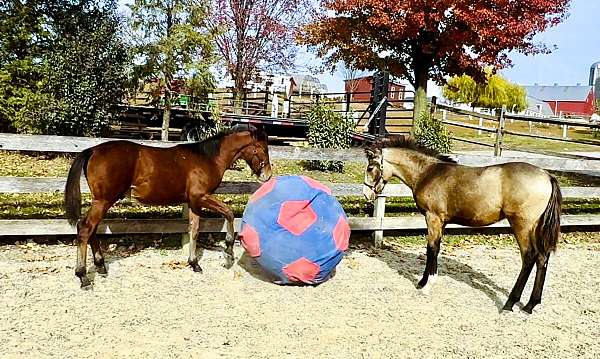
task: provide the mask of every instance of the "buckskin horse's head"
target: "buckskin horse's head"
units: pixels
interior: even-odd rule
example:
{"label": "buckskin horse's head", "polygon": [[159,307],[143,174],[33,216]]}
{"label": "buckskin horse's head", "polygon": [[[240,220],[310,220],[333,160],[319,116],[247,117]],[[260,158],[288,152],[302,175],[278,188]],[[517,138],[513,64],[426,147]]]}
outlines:
{"label": "buckskin horse's head", "polygon": [[365,152],[368,162],[365,172],[365,175],[363,184],[363,193],[367,200],[375,200],[377,196],[382,192],[389,178],[385,178],[384,172],[382,148],[373,147],[366,147]]}

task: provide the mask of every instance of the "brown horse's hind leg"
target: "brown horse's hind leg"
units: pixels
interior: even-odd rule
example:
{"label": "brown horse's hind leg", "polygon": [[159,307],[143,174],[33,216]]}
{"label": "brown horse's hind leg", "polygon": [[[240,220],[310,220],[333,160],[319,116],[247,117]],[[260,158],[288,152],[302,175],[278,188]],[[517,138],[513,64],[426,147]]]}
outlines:
{"label": "brown horse's hind leg", "polygon": [[530,314],[532,313],[533,309],[536,305],[541,303],[542,292],[545,281],[546,274],[548,262],[550,254],[545,255],[541,254],[538,254],[536,260],[536,276],[532,293],[529,301],[522,310]]}
{"label": "brown horse's hind leg", "polygon": [[106,275],[107,271],[103,254],[102,253],[99,240],[96,234],[96,229],[90,237],[89,241],[93,256],[95,266],[97,274]]}
{"label": "brown horse's hind leg", "polygon": [[195,212],[201,208],[205,208],[217,212],[224,216],[227,221],[227,234],[225,239],[226,245],[225,254],[225,268],[232,268],[234,261],[233,245],[235,241],[234,224],[234,215],[230,208],[216,198],[210,195],[202,195],[204,196],[193,198],[190,202],[190,206]]}
{"label": "brown horse's hind leg", "polygon": [[190,241],[189,244],[189,254],[188,263],[192,268],[194,272],[202,273],[201,267],[199,266],[196,251],[197,243],[197,239],[199,232],[200,216],[194,213],[194,211],[190,211],[190,217],[189,237]]}
{"label": "brown horse's hind leg", "polygon": [[422,278],[418,283],[417,288],[424,288],[428,281],[430,275],[434,276],[437,275],[437,258],[439,253],[443,227],[443,222],[438,216],[430,212],[426,212],[426,219],[428,231],[427,241],[427,260],[425,270]]}
{"label": "brown horse's hind leg", "polygon": [[112,204],[105,201],[101,201],[93,200],[91,207],[85,217],[80,220],[77,225],[78,231],[77,239],[76,243],[78,248],[77,253],[77,263],[75,273],[81,280],[81,289],[91,289],[91,283],[87,275],[86,263],[87,251],[87,246],[88,242],[95,232],[99,223],[106,212]]}

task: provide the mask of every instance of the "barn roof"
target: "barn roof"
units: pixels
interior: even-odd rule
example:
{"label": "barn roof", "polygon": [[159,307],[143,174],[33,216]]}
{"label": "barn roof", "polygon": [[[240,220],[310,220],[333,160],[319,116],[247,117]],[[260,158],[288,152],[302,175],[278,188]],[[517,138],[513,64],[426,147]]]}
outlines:
{"label": "barn roof", "polygon": [[529,96],[527,96],[527,109],[533,112],[542,114],[543,115],[551,116],[555,114],[554,113],[548,103],[533,97]]}
{"label": "barn roof", "polygon": [[580,101],[584,102],[592,90],[592,86],[525,86],[528,96],[543,101]]}

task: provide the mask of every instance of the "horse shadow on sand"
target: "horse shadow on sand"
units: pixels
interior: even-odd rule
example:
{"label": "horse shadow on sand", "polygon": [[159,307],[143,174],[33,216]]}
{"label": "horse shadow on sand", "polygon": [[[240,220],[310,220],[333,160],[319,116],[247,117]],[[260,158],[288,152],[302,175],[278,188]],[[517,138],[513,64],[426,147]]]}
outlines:
{"label": "horse shadow on sand", "polygon": [[[360,251],[383,262],[395,272],[410,281],[417,291],[417,284],[422,276],[425,266],[426,257],[423,253],[419,253],[413,248],[399,248],[391,246],[385,246],[381,248],[376,248],[362,241],[358,243],[352,243],[346,255],[350,255],[355,251]],[[492,300],[500,312],[509,293],[507,289],[500,287],[490,278],[473,267],[447,255],[440,253],[438,260],[438,273],[442,276],[447,276],[457,281],[462,282],[483,293]],[[255,259],[249,256],[244,252],[237,261],[238,265],[250,275],[262,281],[272,283],[277,279],[262,269]],[[435,293],[435,287],[432,292]]]}
{"label": "horse shadow on sand", "polygon": [[[506,289],[501,287],[486,275],[471,266],[441,252],[438,258],[438,275],[449,277],[456,281],[462,282],[475,289],[480,291],[492,300],[500,313],[510,292]],[[411,282],[417,291],[417,285],[423,274],[425,268],[426,258],[424,247],[420,254],[413,248],[397,248],[389,245],[385,245],[381,248],[368,247],[360,249],[368,255],[382,261],[397,273]],[[435,286],[432,292],[435,296]],[[517,304],[522,307],[522,302]]]}

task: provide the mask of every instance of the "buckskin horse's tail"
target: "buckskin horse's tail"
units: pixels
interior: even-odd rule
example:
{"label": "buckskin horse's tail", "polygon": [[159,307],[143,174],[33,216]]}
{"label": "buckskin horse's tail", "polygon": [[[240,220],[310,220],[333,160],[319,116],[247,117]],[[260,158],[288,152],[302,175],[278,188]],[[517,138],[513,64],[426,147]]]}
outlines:
{"label": "buckskin horse's tail", "polygon": [[539,220],[536,230],[536,245],[538,252],[546,255],[555,250],[560,232],[560,219],[562,203],[562,196],[559,184],[554,176],[550,176],[550,179],[552,187],[552,192],[546,208]]}
{"label": "buckskin horse's tail", "polygon": [[86,149],[77,156],[70,168],[65,188],[64,199],[65,212],[70,225],[75,226],[80,217],[81,213],[81,200],[80,179],[82,170],[86,165],[93,151],[90,149]]}

